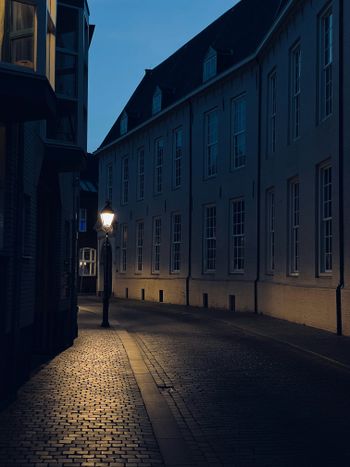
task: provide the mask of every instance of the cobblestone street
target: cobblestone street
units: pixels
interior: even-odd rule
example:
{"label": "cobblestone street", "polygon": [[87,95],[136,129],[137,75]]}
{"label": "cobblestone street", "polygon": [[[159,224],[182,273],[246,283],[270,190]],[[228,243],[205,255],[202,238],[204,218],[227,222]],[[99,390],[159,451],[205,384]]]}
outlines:
{"label": "cobblestone street", "polygon": [[33,465],[40,466],[55,465],[84,466],[141,466],[146,467],[162,465],[162,461],[142,399],[125,351],[118,335],[114,330],[105,330],[100,328],[96,315],[84,314],[81,324],[80,337],[76,340],[75,345],[54,359],[29,381],[19,392],[17,401],[0,415],[0,465]]}
{"label": "cobblestone street", "polygon": [[17,400],[0,414],[0,465],[65,466],[119,466],[136,467],[163,466],[304,467],[333,467],[350,465],[350,449],[348,441],[350,430],[350,340],[319,331],[266,318],[130,301],[112,301],[110,313],[111,329],[100,329],[101,305],[96,299],[86,299],[80,303],[80,332],[74,346],[43,366],[19,392]]}

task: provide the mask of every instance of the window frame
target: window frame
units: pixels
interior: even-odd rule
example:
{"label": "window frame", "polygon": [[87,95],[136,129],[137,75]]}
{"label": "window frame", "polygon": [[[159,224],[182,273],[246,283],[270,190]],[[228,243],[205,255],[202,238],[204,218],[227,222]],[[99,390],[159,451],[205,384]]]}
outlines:
{"label": "window frame", "polygon": [[160,274],[161,254],[161,240],[162,224],[162,220],[160,216],[153,217],[152,236],[152,274]]}
{"label": "window frame", "polygon": [[121,204],[124,205],[128,204],[129,200],[129,157],[130,156],[126,155],[122,158],[121,165],[121,176],[122,180],[121,187]]}
{"label": "window frame", "polygon": [[144,269],[144,237],[145,231],[144,224],[144,220],[137,220],[136,223],[136,258],[135,270],[136,274],[142,274],[142,273]]}
{"label": "window frame", "polygon": [[[245,264],[246,260],[245,255],[245,238],[246,228],[245,224],[246,218],[246,214],[245,197],[238,197],[230,201],[230,266],[229,268],[230,274],[244,274],[245,270]],[[236,264],[240,261],[242,261],[242,267],[236,267]],[[235,212],[235,206],[240,205],[240,210]],[[244,252],[241,256],[237,255],[238,251]],[[238,217],[239,222],[236,223],[235,220]],[[239,230],[239,225],[241,227]]]}
{"label": "window frame", "polygon": [[291,276],[299,276],[300,272],[300,182],[298,177],[295,177],[288,181],[288,202],[289,212],[288,221],[289,225],[288,246],[288,255],[289,259],[288,264],[288,274]]}
{"label": "window frame", "polygon": [[204,206],[203,233],[203,269],[204,273],[215,273],[216,269],[217,235],[217,208],[215,204],[211,203]]}
{"label": "window frame", "polygon": [[[145,186],[145,150],[143,146],[137,150],[137,200],[140,201],[144,200]],[[142,163],[141,165],[141,161],[142,159]]]}
{"label": "window frame", "polygon": [[[182,182],[182,171],[183,149],[183,128],[184,127],[180,126],[173,131],[173,188],[178,190],[181,186]],[[180,140],[181,144],[178,146],[178,135],[181,135]]]}
{"label": "window frame", "polygon": [[[79,277],[96,277],[97,273],[97,253],[95,248],[85,247],[79,249],[79,269],[78,271]],[[86,267],[87,266],[88,266],[90,274],[82,274],[82,266]],[[88,257],[91,259],[85,259],[84,255],[85,251],[89,251],[90,256]],[[82,262],[86,262],[83,265]]]}
{"label": "window frame", "polygon": [[299,139],[301,135],[301,77],[302,61],[301,44],[300,40],[290,49],[290,123],[291,121],[290,130],[290,137],[292,142],[293,142]]}
{"label": "window frame", "polygon": [[[182,216],[180,212],[173,212],[171,218],[171,253],[170,270],[171,274],[177,274],[181,272],[181,253],[182,247],[181,249],[182,241]],[[175,228],[177,224],[179,226],[177,230]],[[180,221],[176,223],[176,220]]]}
{"label": "window frame", "polygon": [[[218,170],[218,164],[219,128],[219,116],[218,109],[214,108],[204,114],[204,122],[205,126],[204,131],[204,140],[205,148],[204,153],[205,157],[204,164],[204,178],[207,179],[212,178],[217,176]],[[210,122],[210,119],[215,117],[215,122],[214,135],[212,135],[213,131],[210,127],[214,124]],[[213,154],[212,152],[212,148],[215,148]],[[211,155],[214,154],[214,157]]]}
{"label": "window frame", "polygon": [[[320,277],[325,276],[332,276],[333,272],[333,196],[333,170],[331,162],[327,161],[319,166],[318,171],[318,273]],[[330,169],[330,182],[324,185],[324,173]],[[323,216],[326,208],[325,203],[330,203],[330,216]],[[325,190],[327,185],[328,185],[328,191],[330,198],[325,201]],[[327,268],[327,255],[330,255],[331,268]],[[326,245],[327,241],[327,238],[330,238],[330,250],[328,250]],[[327,225],[330,226],[330,235],[327,235]]]}
{"label": "window frame", "polygon": [[128,224],[124,222],[121,226],[121,255],[120,262],[121,260],[120,268],[120,272],[122,273],[126,273],[127,271],[127,254],[128,234]]}
{"label": "window frame", "polygon": [[[79,233],[83,233],[87,232],[87,208],[83,207],[80,207],[79,210]],[[82,228],[82,222],[85,222],[85,228]],[[82,214],[84,211],[84,216],[82,216]]]}
{"label": "window frame", "polygon": [[[247,106],[246,94],[242,94],[234,98],[231,103],[232,134],[231,165],[231,170],[236,170],[242,168],[246,166],[246,145],[247,141],[246,134],[247,129],[246,126],[246,104]],[[237,144],[238,140],[242,135],[244,139],[244,154],[239,154],[235,151],[239,144]],[[238,126],[237,116],[237,112],[238,106],[243,103],[243,115],[241,118],[242,122],[242,128]],[[241,164],[237,162],[241,160]]]}
{"label": "window frame", "polygon": [[203,61],[203,72],[202,76],[203,80],[203,83],[209,81],[209,80],[217,75],[217,51],[210,47]]}
{"label": "window frame", "polygon": [[154,147],[154,195],[160,195],[163,191],[163,176],[164,154],[164,150],[165,146],[163,137],[160,137],[156,139],[155,138]]}
{"label": "window frame", "polygon": [[[333,74],[334,46],[334,27],[333,20],[334,16],[332,3],[329,3],[319,16],[318,20],[319,38],[319,121],[322,122],[331,116],[333,112],[334,86],[333,87],[334,78]],[[330,35],[328,32],[329,42],[326,46],[326,38],[327,36],[324,28],[325,24],[325,19],[329,17],[331,18],[330,27]],[[327,86],[329,86],[329,104],[327,104],[327,93],[328,91]],[[329,55],[327,62],[325,60],[326,54]],[[327,54],[327,47],[329,51]]]}

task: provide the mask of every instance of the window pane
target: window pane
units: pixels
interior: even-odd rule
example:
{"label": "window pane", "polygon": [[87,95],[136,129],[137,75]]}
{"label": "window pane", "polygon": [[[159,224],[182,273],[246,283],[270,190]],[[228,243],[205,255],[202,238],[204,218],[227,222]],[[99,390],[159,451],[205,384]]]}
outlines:
{"label": "window pane", "polygon": [[56,57],[56,92],[70,97],[76,97],[76,56],[57,52]]}
{"label": "window pane", "polygon": [[76,9],[60,6],[59,11],[57,25],[57,47],[68,49],[73,51],[77,51],[77,34],[78,26],[77,15],[78,13]]}

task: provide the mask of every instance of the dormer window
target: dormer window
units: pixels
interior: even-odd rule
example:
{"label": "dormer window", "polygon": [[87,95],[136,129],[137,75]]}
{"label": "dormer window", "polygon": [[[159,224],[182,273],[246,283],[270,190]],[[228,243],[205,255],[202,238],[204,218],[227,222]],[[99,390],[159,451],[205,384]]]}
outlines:
{"label": "dormer window", "polygon": [[203,82],[204,82],[217,75],[217,53],[214,49],[210,47],[204,59],[203,66]]}
{"label": "dormer window", "polygon": [[121,117],[120,124],[120,135],[123,135],[127,133],[128,129],[128,116],[126,112],[124,111]]}
{"label": "dormer window", "polygon": [[152,107],[152,115],[154,115],[160,112],[162,107],[162,93],[161,89],[157,86],[153,96]]}

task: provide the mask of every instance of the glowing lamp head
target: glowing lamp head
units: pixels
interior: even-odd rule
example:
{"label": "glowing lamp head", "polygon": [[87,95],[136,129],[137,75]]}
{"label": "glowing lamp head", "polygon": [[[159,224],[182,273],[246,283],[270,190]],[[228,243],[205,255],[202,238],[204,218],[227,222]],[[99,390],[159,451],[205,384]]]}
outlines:
{"label": "glowing lamp head", "polygon": [[106,205],[103,209],[100,214],[101,219],[102,223],[102,228],[106,231],[110,230],[112,226],[114,219],[115,215],[114,212],[111,207],[109,202],[108,201]]}

